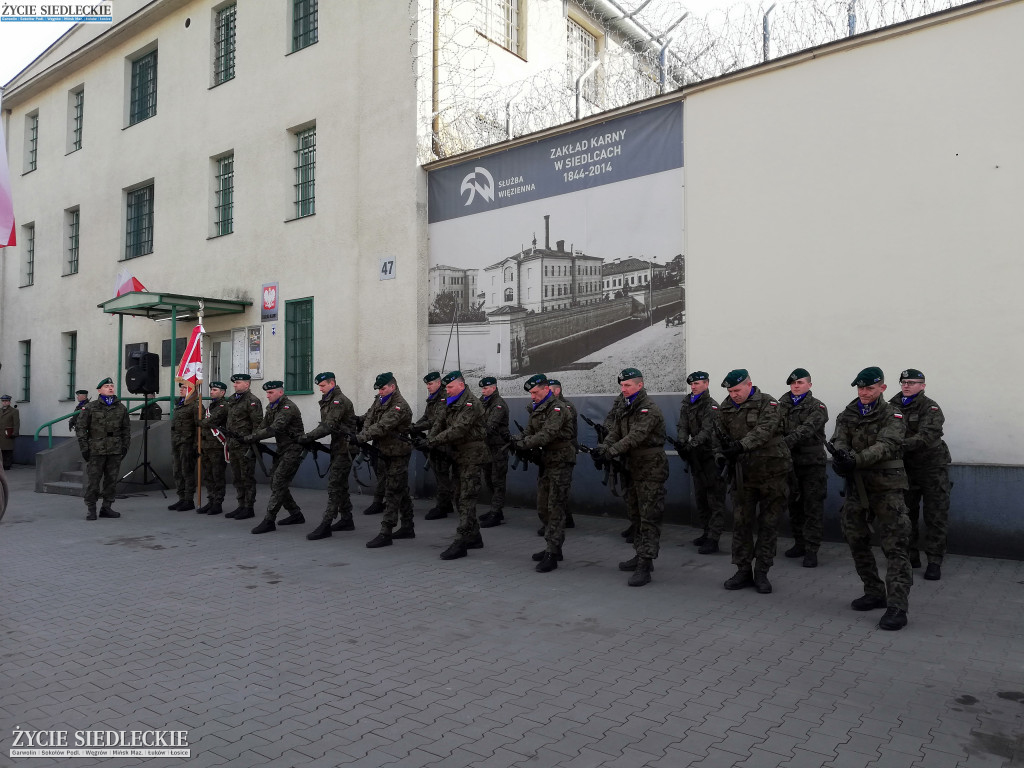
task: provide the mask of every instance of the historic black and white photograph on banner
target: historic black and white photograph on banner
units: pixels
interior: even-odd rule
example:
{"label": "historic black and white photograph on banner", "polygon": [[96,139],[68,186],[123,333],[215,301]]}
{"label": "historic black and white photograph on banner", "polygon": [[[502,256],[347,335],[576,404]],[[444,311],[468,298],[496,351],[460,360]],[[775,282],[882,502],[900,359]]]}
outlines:
{"label": "historic black and white photograph on banner", "polygon": [[667,393],[685,390],[685,256],[683,252],[681,108],[677,105],[622,118],[436,171],[430,174],[430,243],[428,365],[434,370],[459,368],[471,379],[494,374],[505,391],[514,392],[530,374],[540,371],[560,380],[572,394],[605,394],[617,392],[616,374],[627,364],[642,369],[649,391]]}

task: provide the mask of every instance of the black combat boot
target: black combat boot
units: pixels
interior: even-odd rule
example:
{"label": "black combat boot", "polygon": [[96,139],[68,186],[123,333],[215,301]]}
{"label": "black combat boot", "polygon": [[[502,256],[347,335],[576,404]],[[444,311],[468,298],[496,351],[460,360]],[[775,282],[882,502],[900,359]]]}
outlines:
{"label": "black combat boot", "polygon": [[464,539],[465,545],[467,549],[482,549],[484,546],[481,533],[480,535],[479,530],[475,535]]}
{"label": "black combat boot", "polygon": [[278,521],[278,525],[292,525],[304,523],[305,519],[300,510],[297,509],[290,512],[289,516],[282,520]]}
{"label": "black combat boot", "polygon": [[451,560],[466,557],[468,553],[466,545],[461,538],[457,538],[439,557],[443,560]]}
{"label": "black combat boot", "polygon": [[[634,557],[626,561],[619,562],[618,567],[619,571],[630,572],[635,571],[641,558],[638,556],[634,556]],[[650,562],[650,570],[653,571],[654,569],[653,561]]]}
{"label": "black combat boot", "polygon": [[545,535],[546,531],[546,527],[545,525],[541,525],[538,529],[537,531],[537,535],[542,537]]}
{"label": "black combat boot", "polygon": [[392,535],[392,539],[413,539],[416,537],[414,527],[412,524],[402,524]]}
{"label": "black combat boot", "polygon": [[637,566],[631,577],[628,580],[628,585],[632,587],[637,587],[647,585],[651,580],[651,573],[653,569],[652,559],[639,557],[637,562]]}
{"label": "black combat boot", "polygon": [[724,587],[728,590],[737,590],[752,586],[754,586],[754,580],[750,566],[738,568],[737,572],[724,583]]}
{"label": "black combat boot", "polygon": [[211,502],[207,502],[207,503],[195,509],[197,514],[207,514],[212,504]]}
{"label": "black combat boot", "polygon": [[448,515],[448,511],[440,506],[434,506],[426,514],[424,520],[434,520],[446,518]]}
{"label": "black combat boot", "polygon": [[392,545],[392,536],[390,530],[385,531],[383,530],[374,538],[365,544],[366,548],[379,548]]}
{"label": "black combat boot", "polygon": [[696,538],[692,540],[692,544],[699,547],[706,543],[708,540],[707,532],[705,532]]}
{"label": "black combat boot", "polygon": [[857,611],[867,611],[886,607],[887,601],[885,596],[871,595],[866,594],[861,597],[854,599],[851,603],[851,608]]}
{"label": "black combat boot", "polygon": [[97,520],[96,506],[94,502],[91,504],[87,504],[87,514],[85,519],[89,521],[93,521]]}
{"label": "black combat boot", "polygon": [[803,558],[802,567],[809,568],[816,568],[818,565],[817,553],[812,551],[807,551]]}
{"label": "black combat boot", "polygon": [[908,622],[906,611],[893,607],[889,607],[879,621],[878,625],[882,630],[896,631],[905,627]]}
{"label": "black combat boot", "polygon": [[555,570],[558,566],[558,561],[562,558],[560,553],[544,551],[541,558],[536,565],[535,570],[540,573],[546,573]]}
{"label": "black combat boot", "polygon": [[269,517],[265,517],[260,523],[251,530],[251,534],[262,534],[268,532],[272,532],[276,530],[276,525],[274,520]]}
{"label": "black combat boot", "polygon": [[753,580],[756,591],[760,594],[770,594],[772,591],[772,586],[767,576],[767,570],[755,570]]}
{"label": "black combat boot", "polygon": [[335,532],[351,531],[356,530],[351,516],[341,518],[331,525],[331,530]]}
{"label": "black combat boot", "polygon": [[206,513],[207,515],[212,516],[218,515],[223,513],[222,505],[221,502],[211,502],[208,509]]}
{"label": "black combat boot", "polygon": [[[542,551],[535,553],[531,556],[533,561],[537,562],[541,562],[547,554],[549,554],[547,550],[542,550]],[[557,561],[561,561],[564,559],[561,548],[559,547],[554,554]]]}
{"label": "black combat boot", "polygon": [[709,554],[713,554],[719,552],[719,544],[717,540],[707,537],[703,543],[698,547],[698,554],[704,555]]}
{"label": "black combat boot", "polygon": [[794,558],[803,557],[806,553],[806,549],[803,542],[797,541],[794,546],[786,550],[784,554],[786,558]]}
{"label": "black combat boot", "polygon": [[233,517],[237,520],[251,519],[255,517],[254,509],[251,507],[246,507]]}
{"label": "black combat boot", "polygon": [[940,563],[934,562],[930,562],[926,568],[923,577],[926,580],[941,580],[941,567]]}
{"label": "black combat boot", "polygon": [[179,510],[183,509],[183,504],[185,503],[184,499],[180,499],[175,502],[167,506],[167,510]]}
{"label": "black combat boot", "polygon": [[108,504],[103,504],[100,509],[98,515],[101,518],[119,518],[121,517],[120,513],[113,510]]}
{"label": "black combat boot", "polygon": [[364,515],[371,515],[380,514],[384,512],[384,503],[377,501],[373,501],[363,512]]}
{"label": "black combat boot", "polygon": [[238,517],[238,515],[244,511],[246,507],[239,505],[233,510],[225,515],[225,518],[229,518],[233,519]]}
{"label": "black combat boot", "polygon": [[180,502],[177,508],[180,511],[190,511],[196,508],[193,499],[187,499]]}
{"label": "black combat boot", "polygon": [[328,520],[323,520],[316,529],[306,535],[307,540],[317,540],[333,536],[332,535],[331,527]]}
{"label": "black combat boot", "polygon": [[497,511],[488,513],[480,517],[479,522],[481,528],[490,528],[500,526],[504,521],[504,517],[502,511]]}

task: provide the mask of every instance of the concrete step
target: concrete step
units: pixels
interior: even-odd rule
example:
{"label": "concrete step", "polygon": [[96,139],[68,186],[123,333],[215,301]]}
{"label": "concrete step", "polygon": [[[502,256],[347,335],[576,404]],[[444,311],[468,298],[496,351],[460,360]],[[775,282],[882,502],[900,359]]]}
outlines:
{"label": "concrete step", "polygon": [[79,497],[84,496],[84,486],[80,483],[65,481],[57,481],[44,483],[44,492],[46,493],[66,495]]}
{"label": "concrete step", "polygon": [[85,472],[81,470],[77,470],[75,471],[65,471],[61,473],[61,481],[82,484],[84,484],[85,478]]}

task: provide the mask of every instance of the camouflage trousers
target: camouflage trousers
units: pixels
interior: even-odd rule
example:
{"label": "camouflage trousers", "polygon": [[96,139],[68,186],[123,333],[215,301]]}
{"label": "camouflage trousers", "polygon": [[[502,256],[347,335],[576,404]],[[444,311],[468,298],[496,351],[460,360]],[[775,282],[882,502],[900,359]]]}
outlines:
{"label": "camouflage trousers", "polygon": [[247,508],[253,508],[255,504],[256,493],[255,460],[248,446],[236,443],[232,440],[229,444],[230,465],[232,472],[232,479],[236,494],[238,505]]}
{"label": "camouflage trousers", "polygon": [[384,469],[384,463],[380,460],[372,462],[372,467],[376,480],[373,501],[382,505],[384,504],[386,496],[386,473]]}
{"label": "camouflage trousers", "polygon": [[413,527],[414,522],[413,507],[408,484],[409,463],[410,459],[409,455],[395,456],[379,459],[378,464],[384,480],[384,502],[385,506],[381,526],[381,533],[389,534],[397,525]]}
{"label": "camouflage trousers", "polygon": [[732,547],[732,561],[739,569],[748,568],[753,561],[756,570],[765,572],[772,566],[777,548],[777,532],[778,520],[786,506],[787,476],[785,474],[761,480],[744,479],[744,486],[733,493],[734,513]]}
{"label": "camouflage trousers", "polygon": [[454,481],[452,489],[459,520],[456,533],[456,537],[465,541],[473,540],[480,535],[480,529],[476,509],[481,483],[480,465],[474,464],[453,464],[452,468]]}
{"label": "camouflage trousers", "polygon": [[694,493],[698,516],[698,525],[709,538],[715,541],[719,540],[725,525],[725,485],[714,462],[712,454],[705,457],[696,458],[689,464],[694,487]]}
{"label": "camouflage trousers", "polygon": [[226,474],[226,463],[224,459],[224,446],[218,442],[205,441],[202,447],[203,451],[202,460],[202,480],[207,493],[207,502],[219,504],[223,502],[225,496]]}
{"label": "camouflage trousers", "polygon": [[[909,591],[914,579],[907,550],[910,526],[905,505],[903,489],[867,493],[867,502],[863,504],[858,497],[848,498],[842,508],[841,519],[843,534],[849,545],[857,572],[863,582],[865,594],[887,599],[887,606],[907,610]],[[872,525],[879,535],[882,550],[887,560],[886,577],[884,583],[879,576],[875,557],[871,547],[871,528],[867,522],[872,515]]]}
{"label": "camouflage trousers", "polygon": [[196,452],[193,443],[172,445],[172,470],[178,498],[184,500],[193,500],[196,490]]}
{"label": "camouflage trousers", "polygon": [[491,494],[490,505],[490,512],[499,514],[503,512],[506,490],[509,452],[500,448],[490,448],[491,461],[480,466],[482,479]]}
{"label": "camouflage trousers", "polygon": [[455,464],[450,460],[435,452],[430,454],[430,463],[436,479],[436,500],[439,507],[446,510],[453,508],[454,492],[454,484]]}
{"label": "camouflage trousers", "polygon": [[290,492],[290,484],[300,466],[303,456],[302,448],[297,443],[283,448],[279,447],[273,461],[270,473],[270,484],[271,494],[268,504],[267,517],[274,520],[282,506],[290,513],[300,511]]}
{"label": "camouflage trousers", "polygon": [[568,497],[575,465],[571,463],[559,463],[541,467],[537,494],[538,514],[544,526],[544,535],[547,551],[556,552],[562,547],[565,537],[565,527]]}
{"label": "camouflage trousers", "polygon": [[624,490],[628,509],[635,508],[638,516],[634,536],[634,548],[638,557],[654,560],[658,557],[660,546],[661,524],[664,512],[665,484],[669,475],[668,459],[665,453],[659,450],[651,455],[629,459],[630,480],[626,483]]}
{"label": "camouflage trousers", "polygon": [[827,488],[826,465],[819,465],[796,466],[790,476],[788,508],[791,531],[797,544],[802,544],[808,552],[817,552],[823,539],[823,514]]}
{"label": "camouflage trousers", "polygon": [[327,489],[328,503],[323,518],[324,522],[330,522],[337,518],[343,521],[352,521],[352,514],[353,506],[350,496],[349,481],[352,465],[352,458],[346,446],[343,450],[336,449],[332,452],[330,465],[327,475]]}
{"label": "camouflage trousers", "polygon": [[102,495],[104,507],[110,507],[115,497],[121,462],[122,458],[120,454],[104,454],[100,455],[92,454],[87,465],[86,474],[87,479],[84,500],[87,505],[94,505]]}
{"label": "camouflage trousers", "polygon": [[920,469],[906,470],[910,487],[905,493],[905,500],[908,510],[911,527],[909,542],[909,551],[912,556],[918,553],[918,544],[920,539],[919,522],[922,500],[924,524],[927,528],[924,539],[924,549],[928,562],[941,564],[946,550],[951,486],[949,479],[947,466]]}

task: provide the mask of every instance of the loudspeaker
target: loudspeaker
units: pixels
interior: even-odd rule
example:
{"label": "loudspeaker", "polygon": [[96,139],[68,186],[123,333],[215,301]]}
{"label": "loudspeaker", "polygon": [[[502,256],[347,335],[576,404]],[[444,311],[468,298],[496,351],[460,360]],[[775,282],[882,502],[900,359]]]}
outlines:
{"label": "loudspeaker", "polygon": [[141,352],[131,354],[132,364],[127,370],[125,380],[128,391],[133,394],[151,395],[159,393],[159,357],[156,353]]}

